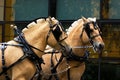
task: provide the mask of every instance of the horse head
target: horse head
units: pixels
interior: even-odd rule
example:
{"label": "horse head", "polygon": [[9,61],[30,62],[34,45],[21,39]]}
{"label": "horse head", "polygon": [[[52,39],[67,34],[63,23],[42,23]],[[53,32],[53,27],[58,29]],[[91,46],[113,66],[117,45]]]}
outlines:
{"label": "horse head", "polygon": [[65,32],[63,27],[59,21],[53,17],[52,18],[50,17],[45,20],[48,21],[50,26],[50,31],[49,32],[52,31],[52,34],[49,34],[48,32],[47,38],[48,38],[47,41],[48,45],[50,45],[51,47],[55,47],[54,48],[63,52],[69,52],[70,50],[69,46],[65,41],[66,37],[67,39],[67,34]]}
{"label": "horse head", "polygon": [[[82,17],[83,22],[84,22],[82,31],[81,35],[82,37],[83,32],[85,32],[87,36],[88,39],[87,39],[93,46],[93,48],[96,52],[101,53],[101,51],[102,51],[104,47],[104,43],[102,37],[101,36],[101,32],[99,27],[96,22],[96,18],[90,18],[86,19],[85,17]],[[84,40],[83,39],[83,41],[84,41]]]}
{"label": "horse head", "polygon": [[[65,41],[64,41],[67,37],[67,35],[64,30],[62,26],[58,20],[53,17],[51,17],[53,18],[49,17],[45,19],[42,19],[44,18],[38,19],[37,20],[32,22],[29,24],[28,24],[27,28],[25,28],[21,31],[25,34],[23,35],[26,35],[26,39],[28,39],[28,43],[33,44],[38,47],[38,45],[42,45],[42,48],[39,49],[43,50],[45,50],[43,49],[47,46],[45,45],[48,45],[56,49],[57,50],[65,52],[69,51],[69,47]],[[34,37],[32,40],[32,36],[30,35],[34,35]],[[42,44],[41,42],[42,40]]]}

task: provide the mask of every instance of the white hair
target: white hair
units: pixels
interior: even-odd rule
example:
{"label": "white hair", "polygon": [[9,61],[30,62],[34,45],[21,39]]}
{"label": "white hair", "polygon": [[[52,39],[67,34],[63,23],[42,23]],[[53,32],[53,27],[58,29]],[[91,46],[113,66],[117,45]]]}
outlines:
{"label": "white hair", "polygon": [[96,17],[93,18],[89,17],[88,20],[95,22],[96,22]]}
{"label": "white hair", "polygon": [[66,29],[68,35],[72,30],[74,29],[72,28],[75,28],[78,24],[79,26],[79,22],[83,19],[79,19],[76,21],[74,21],[68,29]]}

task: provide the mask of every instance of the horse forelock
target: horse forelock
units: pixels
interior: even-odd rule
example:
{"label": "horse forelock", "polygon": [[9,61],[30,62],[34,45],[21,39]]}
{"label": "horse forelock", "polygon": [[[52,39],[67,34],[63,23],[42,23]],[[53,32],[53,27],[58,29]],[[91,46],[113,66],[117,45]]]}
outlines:
{"label": "horse forelock", "polygon": [[79,25],[81,24],[79,23],[83,20],[82,19],[78,19],[78,20],[73,22],[70,27],[66,30],[67,32],[68,35],[73,29]]}

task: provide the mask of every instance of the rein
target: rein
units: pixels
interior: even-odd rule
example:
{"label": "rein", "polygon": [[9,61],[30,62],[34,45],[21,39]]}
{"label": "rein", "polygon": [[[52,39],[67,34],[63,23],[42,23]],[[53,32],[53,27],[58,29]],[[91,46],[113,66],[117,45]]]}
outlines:
{"label": "rein", "polygon": [[71,48],[81,48],[79,49],[86,48],[92,48],[94,46],[76,46]]}
{"label": "rein", "polygon": [[[45,73],[46,74],[44,75],[52,76],[60,74],[65,72],[72,67],[69,66],[67,67],[61,71],[60,72],[52,73],[53,74]],[[40,73],[43,74],[44,74],[44,73]],[[50,80],[51,80],[51,79],[50,78]]]}
{"label": "rein", "polygon": [[[67,74],[68,78],[68,80],[70,80],[70,76],[69,78],[70,73],[70,69],[78,66],[71,67],[69,66],[68,61],[74,60],[77,61],[83,62],[87,60],[89,55],[89,51],[86,50],[84,56],[80,57],[82,56],[78,56],[76,55],[72,52],[72,48],[70,52],[68,53],[71,53],[67,55],[67,56],[63,54],[61,55],[60,59],[59,59],[57,64],[55,66],[53,63],[52,58],[53,54],[52,52],[51,59],[51,74],[46,74],[44,75],[49,75],[50,76],[48,80],[51,80],[52,78],[52,76],[54,76],[56,80],[60,80],[59,79],[57,75],[59,74],[67,71],[68,76]],[[66,68],[63,70],[59,72],[56,71],[56,70],[58,66],[62,61],[64,57],[66,58],[67,62],[67,68]],[[75,47],[71,47],[74,48],[90,48],[93,46],[77,46]],[[54,49],[53,52],[55,52]],[[57,60],[57,59],[56,58],[56,60]]]}
{"label": "rein", "polygon": [[[90,44],[91,42],[92,46],[76,46],[71,48],[81,48],[79,49],[83,48],[87,49],[85,48],[94,48],[93,44],[93,40],[91,39],[95,39],[93,38],[97,37],[101,35],[99,34],[92,36],[90,36],[91,31],[89,31],[91,30],[86,28],[89,28],[89,24],[92,23],[94,25],[94,29],[98,29],[98,27],[97,27],[95,22],[91,21],[92,22],[89,22],[83,25],[84,26],[80,35],[80,39],[82,37],[83,33],[84,30],[88,36],[90,40]],[[70,54],[68,54],[67,56],[63,56],[66,57],[67,62],[68,61],[73,60],[83,62],[87,60],[89,55],[89,53],[86,49],[84,56],[80,57],[82,56],[79,56],[75,55],[71,50]],[[55,75],[56,75],[60,72],[57,73],[57,72],[54,73],[52,70],[56,71],[57,66],[59,65],[58,64],[63,60],[59,60],[57,64],[57,65],[55,65],[53,69],[52,67],[51,74],[52,72],[51,76],[50,76],[51,78],[52,74]],[[67,71],[66,69],[67,73],[68,80],[70,80],[70,69],[69,67]],[[100,75],[100,66],[99,69],[99,73],[98,74]],[[99,67],[100,65],[100,58],[99,60]],[[59,80],[59,79],[55,77],[57,79],[55,80]],[[52,78],[48,79],[51,80],[51,79]],[[98,80],[100,80],[99,78]],[[99,77],[100,77],[101,76],[99,76]]]}

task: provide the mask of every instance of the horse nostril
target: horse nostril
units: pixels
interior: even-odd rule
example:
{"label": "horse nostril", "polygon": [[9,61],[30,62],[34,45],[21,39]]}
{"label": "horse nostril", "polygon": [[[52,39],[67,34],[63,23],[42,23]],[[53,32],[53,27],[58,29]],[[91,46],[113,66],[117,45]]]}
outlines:
{"label": "horse nostril", "polygon": [[102,49],[104,48],[104,44],[99,44],[99,49],[103,50]]}

